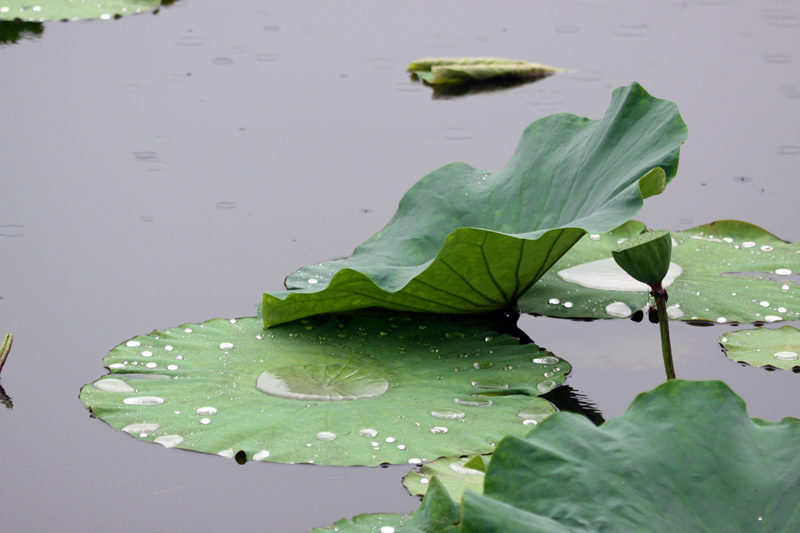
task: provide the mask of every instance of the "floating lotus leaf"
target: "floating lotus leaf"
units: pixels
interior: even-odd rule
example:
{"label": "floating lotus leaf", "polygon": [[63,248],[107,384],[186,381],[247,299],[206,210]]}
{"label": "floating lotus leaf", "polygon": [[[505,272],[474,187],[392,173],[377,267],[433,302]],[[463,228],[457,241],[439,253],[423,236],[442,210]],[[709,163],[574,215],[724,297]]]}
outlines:
{"label": "floating lotus leaf", "polygon": [[438,533],[448,531],[454,531],[459,518],[458,504],[453,501],[443,484],[439,482],[438,478],[432,478],[430,482],[430,488],[419,508],[409,515],[395,514],[365,514],[357,516],[351,520],[342,519],[328,527],[315,529],[310,533],[320,533],[334,531],[341,533]]}
{"label": "floating lotus leaf", "polygon": [[609,231],[631,218],[641,208],[644,198],[660,193],[676,173],[680,147],[686,136],[686,127],[673,103],[653,98],[638,84],[616,90],[604,119],[590,120],[566,114],[553,115],[534,122],[526,129],[513,157],[503,170],[493,174],[462,163],[451,164],[429,174],[409,190],[400,203],[397,213],[385,228],[356,248],[351,258],[305,267],[286,279],[287,291],[263,295],[262,312],[266,327],[311,315],[371,307],[426,313],[481,313],[507,308],[529,289],[585,232]]}
{"label": "floating lotus leaf", "polygon": [[477,82],[501,78],[539,78],[565,70],[526,61],[484,57],[477,58],[428,58],[416,60],[409,65],[408,70],[431,85]]}
{"label": "floating lotus leaf", "polygon": [[80,0],[37,0],[33,2],[26,0],[0,0],[0,20],[13,20],[18,19],[29,22],[38,22],[60,20],[100,19],[111,19],[156,10],[161,4],[161,0],[100,0],[96,1]]}
{"label": "floating lotus leaf", "polygon": [[485,465],[490,461],[490,456],[471,455],[466,457],[444,457],[423,465],[419,472],[411,471],[403,480],[403,484],[412,495],[423,496],[427,493],[431,480],[435,477],[446,487],[449,494],[456,501],[460,501],[466,488],[482,494],[485,471]]}
{"label": "floating lotus leaf", "polygon": [[636,398],[627,412],[597,427],[585,418],[565,411],[549,418],[524,438],[508,437],[499,444],[487,470],[483,495],[467,491],[462,502],[460,532],[560,532],[564,533],[614,531],[683,532],[800,531],[800,458],[800,420],[787,418],[777,423],[748,418],[744,402],[722,382],[689,382],[674,380]]}
{"label": "floating lotus leaf", "polygon": [[490,452],[504,434],[525,435],[529,428],[521,414],[543,405],[535,396],[550,391],[563,381],[571,366],[532,344],[520,345],[516,339],[480,327],[414,319],[404,316],[380,318],[326,316],[263,330],[257,317],[234,320],[215,319],[198,325],[188,324],[133,339],[114,348],[104,360],[111,373],[82,388],[81,398],[96,417],[142,440],[240,459],[341,465],[428,462],[442,456]]}
{"label": "floating lotus leaf", "polygon": [[728,357],[735,361],[759,367],[770,367],[800,372],[800,331],[794,327],[788,325],[776,330],[763,328],[748,330],[741,330],[721,336],[720,341]]}
{"label": "floating lotus leaf", "polygon": [[[673,233],[672,269],[664,284],[668,293],[668,314],[671,319],[750,323],[800,319],[800,286],[797,281],[800,268],[800,243],[786,243],[761,228],[745,222],[727,220],[714,222],[685,231]],[[611,257],[611,249],[624,239],[629,239],[647,230],[642,223],[631,221],[608,233],[587,235],[575,246],[518,302],[522,312],[559,317],[584,317],[603,318],[626,317],[648,305],[650,288],[634,280],[618,268]]]}

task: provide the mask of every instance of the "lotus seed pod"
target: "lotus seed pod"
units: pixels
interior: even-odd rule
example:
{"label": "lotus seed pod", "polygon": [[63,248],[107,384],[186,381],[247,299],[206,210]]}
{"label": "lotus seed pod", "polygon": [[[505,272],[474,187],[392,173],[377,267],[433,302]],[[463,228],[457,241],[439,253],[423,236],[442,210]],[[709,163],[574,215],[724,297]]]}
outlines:
{"label": "lotus seed pod", "polygon": [[617,264],[634,279],[650,286],[660,286],[669,269],[672,245],[672,240],[670,232],[665,230],[649,231],[633,237],[619,245],[612,250],[612,255]]}

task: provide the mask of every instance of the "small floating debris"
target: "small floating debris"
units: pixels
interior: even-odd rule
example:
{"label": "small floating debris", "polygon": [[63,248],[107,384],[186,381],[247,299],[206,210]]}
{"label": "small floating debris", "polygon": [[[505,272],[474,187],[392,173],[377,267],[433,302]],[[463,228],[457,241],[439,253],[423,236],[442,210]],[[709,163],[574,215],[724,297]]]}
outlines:
{"label": "small floating debris", "polygon": [[6,361],[12,345],[13,341],[13,334],[6,334],[3,340],[0,344],[0,373]]}
{"label": "small floating debris", "polygon": [[425,58],[416,60],[410,63],[408,70],[428,84],[434,85],[460,83],[470,83],[504,79],[522,79],[539,78],[566,71],[561,69],[545,65],[519,60],[504,59],[487,57],[478,57],[474,58]]}

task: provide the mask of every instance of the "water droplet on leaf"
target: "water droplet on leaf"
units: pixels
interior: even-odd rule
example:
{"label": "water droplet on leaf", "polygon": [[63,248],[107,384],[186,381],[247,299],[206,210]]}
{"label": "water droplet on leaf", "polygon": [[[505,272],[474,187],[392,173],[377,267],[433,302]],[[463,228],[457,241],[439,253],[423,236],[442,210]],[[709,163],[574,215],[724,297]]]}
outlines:
{"label": "water droplet on leaf", "polygon": [[184,442],[184,440],[181,436],[177,435],[166,435],[155,438],[153,442],[160,444],[166,448],[172,448],[177,446]]}
{"label": "water droplet on leaf", "polygon": [[445,420],[450,420],[461,419],[466,416],[464,412],[454,409],[443,408],[431,411],[431,416],[438,419]]}
{"label": "water droplet on leaf", "polygon": [[124,404],[133,405],[147,406],[156,405],[164,403],[164,399],[159,397],[153,396],[140,396],[136,397],[132,397],[126,398],[123,401]]}
{"label": "water droplet on leaf", "polygon": [[632,310],[628,305],[623,302],[615,302],[605,306],[606,313],[610,315],[615,317],[624,318],[628,317],[632,314]]}
{"label": "water droplet on leaf", "polygon": [[458,405],[472,407],[478,407],[491,406],[493,401],[487,399],[473,397],[458,397],[453,400]]}
{"label": "water droplet on leaf", "polygon": [[113,378],[106,378],[98,381],[93,384],[94,387],[100,390],[107,392],[132,393],[135,389],[122,380]]}
{"label": "water droplet on leaf", "polygon": [[336,363],[327,365],[321,364],[300,365],[281,368],[262,373],[257,380],[256,388],[262,392],[276,397],[303,400],[325,401],[358,400],[372,398],[382,395],[388,390],[388,382],[371,370]]}

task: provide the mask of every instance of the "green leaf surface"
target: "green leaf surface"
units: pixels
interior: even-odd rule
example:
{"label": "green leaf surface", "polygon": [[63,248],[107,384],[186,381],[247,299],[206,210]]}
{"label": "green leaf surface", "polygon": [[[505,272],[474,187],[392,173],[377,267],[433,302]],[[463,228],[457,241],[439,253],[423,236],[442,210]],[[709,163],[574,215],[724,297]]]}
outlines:
{"label": "green leaf surface", "polygon": [[224,456],[276,462],[374,466],[383,463],[422,463],[443,456],[490,452],[504,434],[525,435],[529,428],[523,415],[544,401],[533,396],[547,392],[562,383],[571,366],[532,344],[520,345],[516,339],[483,328],[400,316],[380,318],[324,316],[317,319],[294,322],[264,331],[257,317],[234,320],[214,319],[199,325],[188,324],[133,339],[114,348],[104,360],[112,373],[83,388],[80,397],[96,417],[142,440]]}
{"label": "green leaf surface", "polygon": [[319,533],[331,531],[342,533],[442,533],[448,531],[455,531],[459,520],[459,506],[451,497],[443,484],[439,482],[438,478],[432,478],[430,484],[430,489],[419,508],[409,515],[393,514],[367,514],[356,516],[353,520],[341,519],[329,527],[315,529],[310,533]]}
{"label": "green leaf surface", "polygon": [[562,69],[525,61],[486,57],[476,58],[426,58],[413,61],[407,69],[431,85],[461,83],[491,80],[501,78],[520,78],[541,77],[563,71]]}
{"label": "green leaf surface", "polygon": [[719,341],[730,359],[758,367],[769,367],[800,372],[800,331],[794,327],[788,325],[776,330],[764,328],[736,331],[722,336]]}
{"label": "green leaf surface", "polygon": [[493,174],[462,163],[451,164],[431,173],[412,187],[401,200],[397,213],[386,227],[355,249],[352,257],[300,269],[285,280],[288,291],[264,294],[262,306],[265,327],[316,314],[374,307],[413,312],[455,314],[490,312],[511,306],[586,232],[610,231],[635,215],[643,205],[643,197],[657,193],[676,175],[680,146],[686,137],[686,127],[673,103],[652,97],[636,83],[614,91],[612,102],[603,120],[590,120],[563,113],[536,121],[526,129],[512,158],[503,170]]}
{"label": "green leaf surface", "polygon": [[[673,232],[672,262],[682,268],[682,273],[667,287],[669,315],[671,319],[745,323],[800,319],[800,286],[797,281],[800,243],[787,243],[761,228],[745,222],[725,220],[710,223],[682,232]],[[641,222],[631,221],[608,233],[587,235],[575,246],[526,294],[518,301],[521,312],[550,316],[576,318],[601,318],[628,317],[633,312],[648,306],[650,289],[644,284],[616,291],[622,278],[613,277],[611,250],[620,240],[633,238],[647,230]],[[583,274],[568,269],[599,265]],[[628,280],[634,281],[617,267],[616,272]],[[580,282],[566,281],[565,276]]]}
{"label": "green leaf surface", "polygon": [[351,520],[350,519],[342,518],[330,526],[313,529],[310,533],[324,533],[328,532],[349,533],[424,533],[424,530],[420,528],[415,524],[414,519],[411,515],[387,513],[376,513],[374,514],[364,514],[356,516]]}
{"label": "green leaf surface", "polygon": [[787,418],[778,423],[749,419],[743,401],[721,382],[689,382],[674,380],[636,398],[627,412],[597,427],[585,418],[571,413],[556,413],[524,438],[508,437],[499,444],[487,471],[483,496],[467,491],[462,502],[461,532],[586,532],[609,531],[686,532],[800,532],[800,420]]}
{"label": "green leaf surface", "polygon": [[411,471],[403,480],[403,484],[411,495],[424,496],[428,491],[431,481],[434,477],[447,488],[448,492],[454,500],[460,501],[466,488],[482,494],[485,470],[479,470],[466,465],[476,457],[484,457],[479,455],[474,455],[465,457],[444,457],[423,465],[419,472]]}
{"label": "green leaf surface", "polygon": [[156,10],[161,4],[161,0],[101,0],[97,1],[79,0],[37,0],[33,3],[29,0],[0,0],[0,19],[9,20],[19,19],[28,22],[37,22],[61,20],[110,19]]}

